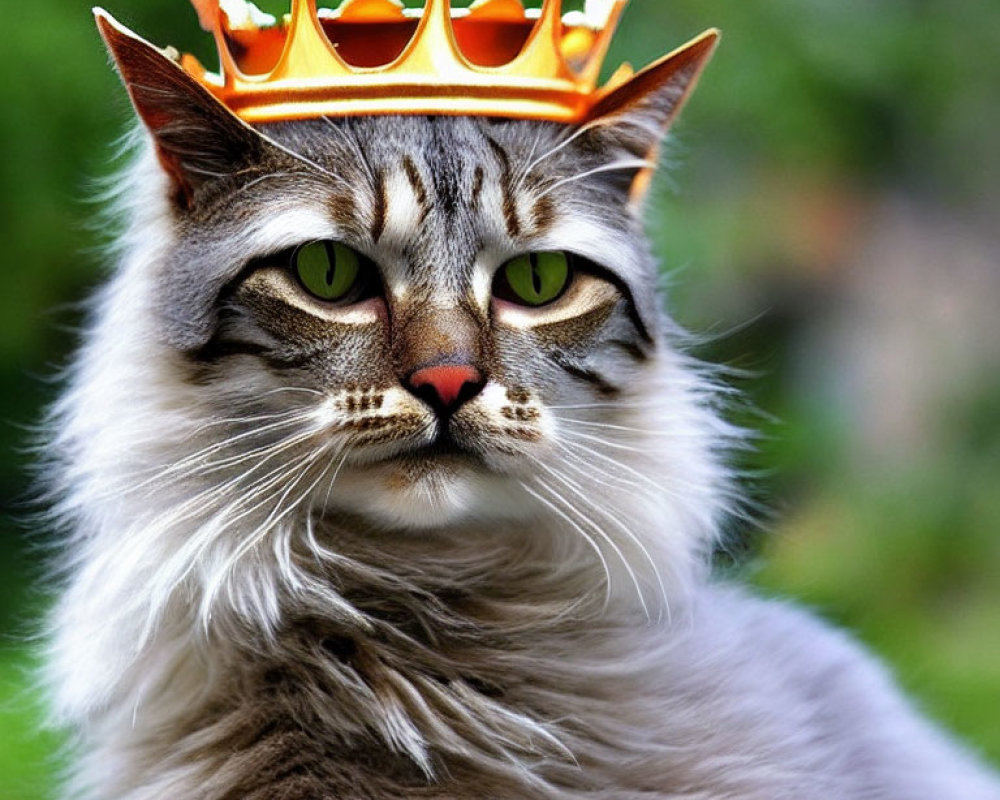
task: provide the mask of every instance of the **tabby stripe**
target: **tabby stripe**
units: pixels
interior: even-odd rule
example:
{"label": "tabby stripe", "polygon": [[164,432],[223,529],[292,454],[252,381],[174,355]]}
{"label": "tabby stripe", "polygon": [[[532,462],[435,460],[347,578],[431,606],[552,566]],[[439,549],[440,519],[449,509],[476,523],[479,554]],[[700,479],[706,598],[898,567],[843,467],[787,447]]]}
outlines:
{"label": "tabby stripe", "polygon": [[619,395],[621,391],[620,387],[614,385],[608,382],[604,377],[593,371],[568,362],[557,357],[556,363],[570,375],[594,386],[600,394],[607,396],[612,396]]}
{"label": "tabby stripe", "polygon": [[347,232],[357,233],[364,231],[359,226],[359,221],[356,215],[356,207],[354,197],[343,194],[338,194],[333,196],[328,200],[327,205],[332,219],[337,223],[338,227]]}
{"label": "tabby stripe", "polygon": [[617,339],[608,341],[610,345],[615,346],[619,348],[638,362],[646,362],[649,358],[648,353],[635,343],[624,340]]}
{"label": "tabby stripe", "polygon": [[410,156],[405,156],[403,160],[403,166],[405,174],[415,193],[417,202],[421,209],[420,222],[425,220],[430,211],[429,193],[421,177],[417,167]]}
{"label": "tabby stripe", "polygon": [[508,232],[511,238],[518,238],[521,233],[521,223],[519,219],[510,160],[509,155],[503,147],[491,137],[487,137],[487,141],[499,161],[502,170],[501,187],[503,194],[503,210]]}
{"label": "tabby stripe", "polygon": [[537,200],[532,210],[532,221],[536,235],[547,232],[554,222],[554,212],[555,206],[550,196],[544,195]]}
{"label": "tabby stripe", "polygon": [[386,181],[384,172],[379,171],[376,177],[375,196],[375,204],[374,208],[371,233],[373,241],[378,242],[385,230],[387,210]]}
{"label": "tabby stripe", "polygon": [[272,369],[287,369],[300,368],[307,365],[315,359],[315,355],[311,353],[285,357],[276,354],[266,347],[256,343],[248,342],[213,340],[193,354],[197,361],[207,364],[217,364],[227,359],[239,356],[249,356],[258,358]]}
{"label": "tabby stripe", "polygon": [[473,207],[478,211],[480,207],[481,195],[483,189],[485,178],[485,172],[482,166],[477,166],[474,175],[474,179],[471,199]]}

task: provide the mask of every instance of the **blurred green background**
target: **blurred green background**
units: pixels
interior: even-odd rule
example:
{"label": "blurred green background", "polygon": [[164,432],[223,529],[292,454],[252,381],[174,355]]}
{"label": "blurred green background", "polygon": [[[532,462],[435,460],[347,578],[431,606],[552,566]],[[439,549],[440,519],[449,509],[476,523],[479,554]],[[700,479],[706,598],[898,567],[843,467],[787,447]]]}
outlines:
{"label": "blurred green background", "polygon": [[[712,24],[723,29],[723,43],[669,146],[648,225],[664,261],[672,311],[688,328],[706,335],[701,357],[732,367],[732,380],[758,410],[735,413],[765,434],[747,464],[754,495],[766,504],[764,536],[747,529],[741,569],[768,592],[796,596],[857,633],[887,660],[919,703],[995,762],[1000,762],[1000,509],[1000,149],[1000,4],[978,0],[633,0],[609,60],[644,64]],[[4,386],[0,494],[5,504],[0,541],[0,799],[31,800],[47,797],[58,765],[56,736],[34,732],[39,714],[28,676],[30,643],[46,600],[30,586],[38,575],[42,530],[30,541],[14,518],[25,515],[29,431],[55,390],[51,378],[73,344],[79,302],[109,268],[100,252],[95,181],[118,166],[114,142],[129,127],[129,107],[101,47],[85,0],[35,0],[5,7],[7,65],[0,80],[0,234],[8,283],[0,298],[0,372]],[[211,63],[211,47],[184,0],[108,0],[114,13],[155,42],[193,50]]]}

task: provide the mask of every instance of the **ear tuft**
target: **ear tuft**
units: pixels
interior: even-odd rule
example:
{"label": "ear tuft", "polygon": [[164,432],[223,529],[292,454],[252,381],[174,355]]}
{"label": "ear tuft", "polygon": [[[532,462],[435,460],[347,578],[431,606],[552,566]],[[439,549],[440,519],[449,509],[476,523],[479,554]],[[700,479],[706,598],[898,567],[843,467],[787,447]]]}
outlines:
{"label": "ear tuft", "polygon": [[[711,57],[720,38],[719,30],[710,29],[692,41],[644,69],[613,90],[596,104],[586,124],[593,132],[593,137],[605,148],[624,150],[639,159],[654,163],[661,142],[694,89],[701,74]],[[632,206],[640,205],[646,194],[654,168],[650,166],[638,170],[632,179],[629,199]]]}
{"label": "ear tuft", "polygon": [[103,9],[95,8],[94,13],[98,29],[112,56],[138,115],[154,138],[160,163],[171,179],[176,203],[185,208],[192,206],[199,187],[213,178],[231,174],[252,161],[261,145],[260,137],[189,75],[170,52],[159,49],[119,23]]}

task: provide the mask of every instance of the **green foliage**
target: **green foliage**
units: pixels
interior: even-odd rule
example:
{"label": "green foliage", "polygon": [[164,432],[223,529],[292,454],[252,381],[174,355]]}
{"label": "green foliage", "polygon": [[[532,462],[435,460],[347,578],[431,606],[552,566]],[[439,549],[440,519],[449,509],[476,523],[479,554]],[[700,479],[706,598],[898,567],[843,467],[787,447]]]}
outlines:
{"label": "green foliage", "polygon": [[5,800],[39,800],[48,796],[60,768],[57,737],[50,733],[39,731],[37,726],[41,715],[36,698],[29,692],[31,664],[22,651],[0,647],[0,789]]}
{"label": "green foliage", "polygon": [[[698,330],[732,330],[705,348],[706,357],[758,374],[738,381],[764,415],[748,415],[749,424],[767,429],[751,467],[768,472],[761,491],[779,510],[777,532],[762,543],[757,580],[771,592],[796,595],[862,634],[892,665],[932,712],[1000,760],[1000,633],[1000,500],[996,490],[1000,460],[1000,388],[981,376],[949,388],[919,433],[928,443],[894,459],[859,456],[858,420],[842,403],[843,380],[817,348],[817,320],[853,309],[839,282],[857,237],[870,230],[870,211],[888,193],[963,221],[985,217],[1000,185],[1000,103],[1000,8],[975,0],[929,3],[919,0],[772,0],[756,3],[709,0],[633,0],[609,59],[643,65],[708,26],[721,27],[723,42],[665,154],[671,173],[662,181],[649,228],[671,274],[670,305],[684,323]],[[118,163],[116,142],[130,122],[129,107],[91,22],[88,2],[41,0],[16,4],[5,39],[7,68],[0,80],[0,230],[8,288],[0,296],[0,369],[4,390],[0,489],[8,514],[20,514],[27,489],[24,426],[34,422],[54,389],[45,380],[66,357],[80,313],[68,305],[81,299],[108,267],[99,246],[106,237],[93,198]],[[40,602],[27,600],[27,579],[38,567],[19,530],[8,522],[0,536],[0,798],[38,800],[52,783],[55,740],[31,733],[38,718],[27,679],[22,621],[39,617]],[[115,0],[109,9],[153,41],[193,51],[212,65],[212,47],[184,0]],[[284,1],[269,0],[260,5],[280,14]],[[937,363],[915,363],[914,370],[936,370]]]}

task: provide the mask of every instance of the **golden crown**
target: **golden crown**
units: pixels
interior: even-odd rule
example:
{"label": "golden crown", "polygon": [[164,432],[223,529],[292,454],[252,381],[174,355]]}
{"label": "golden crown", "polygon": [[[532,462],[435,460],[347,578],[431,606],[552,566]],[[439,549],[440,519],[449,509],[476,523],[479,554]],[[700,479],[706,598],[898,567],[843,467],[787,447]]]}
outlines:
{"label": "golden crown", "polygon": [[519,0],[477,0],[469,8],[452,9],[450,0],[426,0],[423,9],[407,9],[397,0],[344,0],[336,10],[318,9],[315,0],[292,0],[290,13],[280,19],[264,14],[246,0],[192,0],[203,28],[214,35],[220,57],[220,73],[209,72],[191,55],[180,56],[180,66],[244,121],[254,123],[324,116],[376,114],[466,114],[549,120],[570,123],[583,121],[601,98],[633,76],[631,68],[624,64],[605,86],[598,88],[599,73],[616,25],[628,0],[587,0],[584,12],[562,13],[562,0],[544,0],[541,9],[528,12]]}

